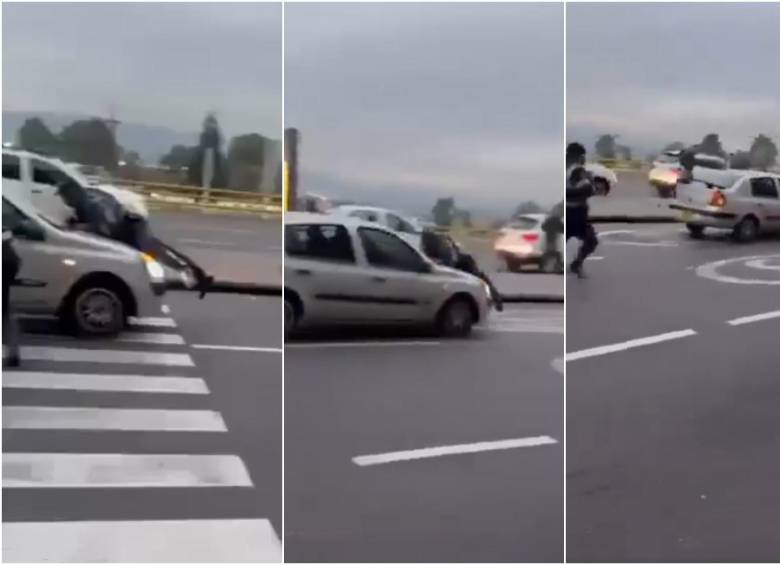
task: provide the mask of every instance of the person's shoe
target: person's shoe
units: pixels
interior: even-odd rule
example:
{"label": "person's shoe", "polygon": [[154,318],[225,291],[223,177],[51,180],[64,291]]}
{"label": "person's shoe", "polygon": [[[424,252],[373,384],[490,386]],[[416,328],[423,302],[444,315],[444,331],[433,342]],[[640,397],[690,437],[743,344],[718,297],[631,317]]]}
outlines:
{"label": "person's shoe", "polygon": [[494,306],[497,312],[502,312],[504,308],[503,306],[503,302],[501,299],[497,299],[494,304]]}
{"label": "person's shoe", "polygon": [[582,263],[576,261],[571,263],[570,268],[571,272],[576,275],[580,279],[585,279],[588,277],[584,271]]}
{"label": "person's shoe", "polygon": [[18,368],[20,365],[20,358],[18,354],[13,354],[3,358],[2,364],[3,368]]}

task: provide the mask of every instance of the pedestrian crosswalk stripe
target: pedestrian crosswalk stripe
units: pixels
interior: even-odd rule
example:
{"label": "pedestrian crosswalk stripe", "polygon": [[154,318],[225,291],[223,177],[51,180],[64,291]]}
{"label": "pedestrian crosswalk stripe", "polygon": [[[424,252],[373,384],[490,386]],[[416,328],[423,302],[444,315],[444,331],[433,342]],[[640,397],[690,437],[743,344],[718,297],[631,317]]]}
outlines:
{"label": "pedestrian crosswalk stripe", "polygon": [[4,429],[58,429],[91,430],[148,431],[187,431],[226,432],[227,428],[219,412],[204,410],[180,410],[146,409],[23,406],[4,406],[2,410]]}
{"label": "pedestrian crosswalk stripe", "polygon": [[128,317],[128,324],[131,326],[164,327],[171,328],[176,328],[176,323],[174,319],[170,317]]}
{"label": "pedestrian crosswalk stripe", "polygon": [[247,470],[240,457],[233,455],[87,453],[86,453],[3,453],[2,470],[3,488],[144,488],[167,487],[250,487],[252,483]]}
{"label": "pedestrian crosswalk stripe", "polygon": [[21,359],[26,360],[36,360],[66,362],[79,362],[121,364],[134,364],[194,367],[194,362],[189,354],[142,351],[134,351],[72,348],[33,346],[24,346],[20,348]]}
{"label": "pedestrian crosswalk stripe", "polygon": [[180,334],[154,333],[132,332],[128,332],[120,335],[117,339],[117,341],[134,343],[139,343],[163,345],[185,345],[185,340]]}
{"label": "pedestrian crosswalk stripe", "polygon": [[4,371],[2,384],[3,388],[48,389],[102,391],[190,394],[208,394],[209,390],[203,379],[194,377],[166,376],[120,375],[19,371]]}
{"label": "pedestrian crosswalk stripe", "polygon": [[280,563],[282,559],[281,543],[268,519],[218,519],[205,520],[94,521],[20,522],[3,523],[3,562],[43,562],[66,563],[84,562],[147,563]]}

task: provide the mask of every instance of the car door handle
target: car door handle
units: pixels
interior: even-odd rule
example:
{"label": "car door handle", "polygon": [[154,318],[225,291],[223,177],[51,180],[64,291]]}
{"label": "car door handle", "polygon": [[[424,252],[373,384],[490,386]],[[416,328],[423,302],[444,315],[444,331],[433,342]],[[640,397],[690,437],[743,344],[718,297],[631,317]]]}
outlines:
{"label": "car door handle", "polygon": [[384,277],[378,276],[372,276],[371,279],[373,282],[382,283],[386,283],[387,281],[388,280]]}
{"label": "car door handle", "polygon": [[307,269],[294,269],[294,272],[299,275],[305,276],[309,276],[312,275],[312,271]]}
{"label": "car door handle", "polygon": [[33,189],[30,191],[34,194],[41,194],[44,192],[40,189]]}

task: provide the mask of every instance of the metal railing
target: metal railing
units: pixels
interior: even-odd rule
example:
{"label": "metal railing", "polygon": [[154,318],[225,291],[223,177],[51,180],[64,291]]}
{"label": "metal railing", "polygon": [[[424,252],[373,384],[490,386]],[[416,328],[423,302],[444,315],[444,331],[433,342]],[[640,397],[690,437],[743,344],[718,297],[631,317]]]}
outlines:
{"label": "metal railing", "polygon": [[159,204],[167,207],[180,208],[221,210],[228,211],[240,211],[282,215],[283,196],[279,194],[274,194],[216,188],[211,188],[151,182],[144,182],[126,179],[119,179],[118,184],[145,196],[149,204]]}

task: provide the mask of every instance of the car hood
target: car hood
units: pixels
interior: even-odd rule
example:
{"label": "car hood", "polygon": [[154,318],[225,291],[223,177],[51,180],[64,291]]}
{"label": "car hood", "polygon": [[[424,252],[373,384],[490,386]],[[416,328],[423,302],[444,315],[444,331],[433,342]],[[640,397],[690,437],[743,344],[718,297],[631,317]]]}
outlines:
{"label": "car hood", "polygon": [[61,230],[71,245],[80,250],[91,250],[100,251],[117,255],[132,259],[139,257],[139,251],[129,246],[119,242],[90,233],[77,230]]}
{"label": "car hood", "polygon": [[472,274],[453,268],[441,265],[434,265],[434,274],[444,275],[450,278],[456,279],[463,282],[477,284],[477,285],[481,284],[480,279]]}

